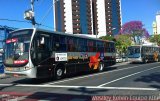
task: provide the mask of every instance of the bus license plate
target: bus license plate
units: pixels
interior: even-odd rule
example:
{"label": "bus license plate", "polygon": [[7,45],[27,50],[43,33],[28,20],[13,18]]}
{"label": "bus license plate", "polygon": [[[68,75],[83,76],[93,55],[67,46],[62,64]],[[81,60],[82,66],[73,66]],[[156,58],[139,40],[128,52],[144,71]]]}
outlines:
{"label": "bus license plate", "polygon": [[13,71],[13,68],[7,67],[6,70],[9,71]]}

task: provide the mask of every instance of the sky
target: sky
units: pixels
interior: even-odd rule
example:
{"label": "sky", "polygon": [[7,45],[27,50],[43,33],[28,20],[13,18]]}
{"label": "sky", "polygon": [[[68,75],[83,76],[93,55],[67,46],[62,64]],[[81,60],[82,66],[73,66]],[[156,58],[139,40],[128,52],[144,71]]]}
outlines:
{"label": "sky", "polygon": [[[121,0],[122,21],[122,25],[130,21],[142,21],[142,22],[144,26],[148,31],[151,36],[152,34],[152,25],[153,21],[155,21],[157,12],[160,11],[160,0]],[[32,25],[31,23],[27,23],[28,21],[24,19],[24,12],[27,10],[31,8],[30,3],[31,0],[0,0],[0,25],[5,25],[10,27],[21,28],[28,28],[32,27]],[[35,0],[35,18],[37,23],[40,23],[46,26],[40,26],[38,27],[50,29],[52,28],[52,31],[54,27],[53,24],[53,15],[52,0]],[[17,20],[22,21],[26,21],[24,22],[18,22],[2,20],[2,19]],[[41,20],[44,18],[45,18],[43,21]],[[46,12],[51,11],[48,13]],[[44,27],[47,26],[49,27]]]}

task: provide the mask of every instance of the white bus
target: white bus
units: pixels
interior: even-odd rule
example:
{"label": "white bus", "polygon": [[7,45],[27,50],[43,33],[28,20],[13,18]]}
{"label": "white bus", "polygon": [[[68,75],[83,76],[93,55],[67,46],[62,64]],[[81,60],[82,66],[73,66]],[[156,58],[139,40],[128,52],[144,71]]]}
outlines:
{"label": "white bus", "polygon": [[145,63],[149,62],[160,61],[160,47],[151,45],[136,45],[128,47],[128,61],[132,63],[133,62],[141,62]]}

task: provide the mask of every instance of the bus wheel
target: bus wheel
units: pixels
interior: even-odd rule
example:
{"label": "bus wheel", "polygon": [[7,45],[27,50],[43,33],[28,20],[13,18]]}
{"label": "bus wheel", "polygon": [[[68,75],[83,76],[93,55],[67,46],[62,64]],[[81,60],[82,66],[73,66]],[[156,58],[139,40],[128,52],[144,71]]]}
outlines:
{"label": "bus wheel", "polygon": [[63,77],[64,73],[64,69],[59,67],[57,67],[55,73],[56,79],[61,79]]}
{"label": "bus wheel", "polygon": [[98,72],[102,72],[104,68],[104,64],[102,63],[100,63],[98,68]]}
{"label": "bus wheel", "polygon": [[148,61],[148,59],[144,59],[144,63],[147,63]]}

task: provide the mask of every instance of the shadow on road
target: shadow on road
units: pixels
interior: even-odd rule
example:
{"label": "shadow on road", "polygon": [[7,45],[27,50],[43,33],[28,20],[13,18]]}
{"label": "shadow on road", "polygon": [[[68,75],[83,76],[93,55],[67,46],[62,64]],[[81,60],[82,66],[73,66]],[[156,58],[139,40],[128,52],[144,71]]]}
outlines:
{"label": "shadow on road", "polygon": [[77,92],[75,93],[80,93],[82,95],[90,94],[91,95],[95,95],[101,92],[102,94],[102,92],[106,92],[108,90],[103,89],[99,89],[97,90],[93,89],[89,89],[85,87],[81,87],[77,88],[71,88],[67,90],[70,91],[74,93]]}
{"label": "shadow on road", "polygon": [[[90,101],[92,100],[92,96],[87,95],[83,95],[69,94],[52,93],[44,92],[27,93],[21,92],[0,92],[0,101],[12,101],[10,100],[15,101],[37,101],[41,100],[46,101]],[[4,96],[1,96],[2,95]]]}
{"label": "shadow on road", "polygon": [[134,81],[139,82],[151,83],[152,85],[149,86],[151,87],[160,89],[160,72],[154,72],[156,73],[152,73],[148,75],[142,76],[141,77],[134,80]]}
{"label": "shadow on road", "polygon": [[[7,93],[0,92],[0,95],[10,95],[6,97],[12,98],[12,96],[18,100],[15,101],[19,101],[19,99],[26,101],[36,101],[40,100],[47,101],[92,101],[92,97],[96,95],[100,95],[98,93],[106,92],[108,90],[98,89],[99,90],[89,89],[84,87],[81,87],[77,88],[70,88],[67,90],[71,93],[68,94],[67,92],[56,93],[46,92],[28,92],[30,93],[22,92],[5,92]],[[2,100],[0,96],[0,101]],[[10,99],[6,100],[8,101]]]}
{"label": "shadow on road", "polygon": [[80,72],[72,74],[66,75],[65,79],[66,78],[73,78],[83,76],[91,75],[92,74],[96,74],[108,71],[111,71],[117,69],[117,67],[108,67],[104,68],[105,69],[101,72],[95,71],[97,70],[85,72]]}
{"label": "shadow on road", "polygon": [[[12,82],[12,83],[21,84],[42,84],[55,81],[59,81],[53,78],[49,78],[39,79],[33,79],[25,78],[23,79],[17,80]],[[83,76],[85,76],[98,73],[97,71],[90,71],[88,72],[82,72],[71,74],[65,76],[65,78],[61,79],[61,80],[69,78],[73,78]],[[117,69],[117,67],[108,67],[104,68],[104,71],[102,72],[111,71]]]}
{"label": "shadow on road", "polygon": [[47,79],[49,78],[43,79],[33,79],[25,78],[27,79],[22,79],[14,81],[11,83],[22,84],[41,84],[46,83],[52,81],[52,79]]}
{"label": "shadow on road", "polygon": [[92,96],[86,95],[82,95],[70,94],[66,94],[54,93],[40,92],[36,92],[34,93],[26,96],[28,97],[25,97],[25,101],[36,101],[40,100],[47,101],[91,101],[92,100]]}

